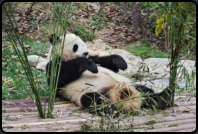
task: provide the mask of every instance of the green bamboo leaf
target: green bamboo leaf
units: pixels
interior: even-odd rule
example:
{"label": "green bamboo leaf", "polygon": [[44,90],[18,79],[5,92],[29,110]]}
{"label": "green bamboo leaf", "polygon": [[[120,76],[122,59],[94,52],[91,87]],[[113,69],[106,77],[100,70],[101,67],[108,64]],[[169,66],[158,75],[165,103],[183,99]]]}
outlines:
{"label": "green bamboo leaf", "polygon": [[165,15],[168,10],[168,3],[166,2],[164,2],[164,5]]}
{"label": "green bamboo leaf", "polygon": [[94,86],[94,85],[87,83],[85,83],[85,85]]}
{"label": "green bamboo leaf", "polygon": [[151,96],[150,98],[156,105],[157,103]]}
{"label": "green bamboo leaf", "polygon": [[182,14],[180,13],[181,22],[184,23],[184,19]]}
{"label": "green bamboo leaf", "polygon": [[177,31],[175,26],[173,29],[173,39],[177,38],[178,36]]}
{"label": "green bamboo leaf", "polygon": [[195,37],[188,35],[186,35],[187,40],[188,39],[192,38],[193,39]]}
{"label": "green bamboo leaf", "polygon": [[175,23],[179,23],[180,20],[174,15],[170,15],[173,17],[171,18],[175,18],[173,20],[177,22]]}
{"label": "green bamboo leaf", "polygon": [[170,20],[170,13],[169,13],[165,16],[165,19],[168,23]]}
{"label": "green bamboo leaf", "polygon": [[167,102],[164,98],[160,96],[161,100],[162,99],[166,104]]}

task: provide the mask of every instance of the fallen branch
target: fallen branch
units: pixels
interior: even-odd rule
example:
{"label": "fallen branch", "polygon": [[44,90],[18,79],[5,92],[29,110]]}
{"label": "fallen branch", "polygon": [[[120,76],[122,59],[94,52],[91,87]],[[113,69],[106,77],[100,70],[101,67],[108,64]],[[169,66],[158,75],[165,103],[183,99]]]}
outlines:
{"label": "fallen branch", "polygon": [[36,2],[33,2],[26,15],[29,15],[31,11],[33,6],[35,3]]}

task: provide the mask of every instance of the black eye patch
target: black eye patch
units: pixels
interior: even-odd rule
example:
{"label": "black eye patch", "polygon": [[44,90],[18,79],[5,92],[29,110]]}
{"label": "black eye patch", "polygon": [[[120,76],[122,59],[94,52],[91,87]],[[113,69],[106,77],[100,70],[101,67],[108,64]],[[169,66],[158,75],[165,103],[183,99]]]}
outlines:
{"label": "black eye patch", "polygon": [[73,52],[76,52],[78,49],[78,45],[76,43],[73,47]]}

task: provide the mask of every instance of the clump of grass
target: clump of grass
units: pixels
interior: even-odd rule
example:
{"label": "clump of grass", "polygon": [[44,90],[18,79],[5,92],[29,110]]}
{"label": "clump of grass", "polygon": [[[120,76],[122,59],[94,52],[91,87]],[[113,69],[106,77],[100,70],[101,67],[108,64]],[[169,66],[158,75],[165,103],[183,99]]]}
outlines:
{"label": "clump of grass", "polygon": [[134,54],[134,55],[141,56],[141,54],[146,55],[147,59],[148,57],[161,58],[168,58],[170,56],[169,52],[159,52],[158,50],[152,49],[151,50],[151,46],[145,45],[146,46],[141,46],[134,48],[128,51],[130,52]]}
{"label": "clump of grass", "polygon": [[[16,52],[13,50],[12,45],[11,43],[7,43],[8,40],[9,42],[8,36],[4,36],[6,37],[3,37],[3,43],[4,43],[9,47],[2,47],[2,58],[6,59],[2,63],[2,76],[6,78],[7,79],[11,79],[14,81],[11,83],[9,83],[2,81],[2,100],[17,99],[23,99],[28,97],[29,96],[25,89],[31,90],[28,80],[24,71],[23,72],[23,67],[20,62],[19,64],[19,59]],[[27,56],[28,55],[36,54],[37,55],[43,56],[46,48],[47,48],[47,45],[42,43],[36,44],[34,40],[26,40],[24,37],[24,45],[30,45],[31,47],[28,54],[27,52]],[[37,76],[39,86],[40,86],[39,91],[38,91],[41,96],[45,96],[45,92],[44,90],[47,86],[47,84],[45,80],[46,78],[45,72],[38,70],[34,70],[33,73],[34,76]],[[37,46],[43,47],[42,51],[40,51],[41,49]]]}
{"label": "clump of grass", "polygon": [[69,23],[71,23],[71,25],[67,26],[71,28],[70,32],[74,33],[80,37],[84,42],[88,41],[92,41],[96,36],[93,31],[85,27],[80,23],[74,20],[73,20]]}
{"label": "clump of grass", "polygon": [[167,127],[172,127],[179,126],[179,124],[172,124]]}
{"label": "clump of grass", "polygon": [[157,122],[154,120],[150,120],[146,122],[143,124],[148,125],[152,125]]}

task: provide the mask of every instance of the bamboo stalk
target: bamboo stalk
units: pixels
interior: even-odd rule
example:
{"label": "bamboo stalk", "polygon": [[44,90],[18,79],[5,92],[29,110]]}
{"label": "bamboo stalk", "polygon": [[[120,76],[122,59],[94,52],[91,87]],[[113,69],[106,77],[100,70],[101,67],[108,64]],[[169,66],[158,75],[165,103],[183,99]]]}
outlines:
{"label": "bamboo stalk", "polygon": [[[36,101],[35,99],[35,103],[38,108],[39,113],[41,118],[45,118],[45,116],[42,109],[41,105],[41,101],[40,100],[39,95],[35,87],[36,87],[35,85],[35,81],[33,77],[32,71],[30,67],[24,47],[22,40],[19,38],[18,29],[18,28],[15,18],[12,10],[9,1],[8,3],[8,7],[9,7],[12,14],[12,15],[10,18],[10,16],[5,6],[5,3],[3,6],[6,13],[8,17],[10,23],[13,29],[14,27],[13,21],[14,22],[16,27],[17,28],[17,32],[15,29],[14,32],[15,36],[19,42],[20,45],[22,49],[24,57],[25,57],[25,61],[23,58],[22,60],[22,55],[15,43],[13,39],[10,38],[11,37],[8,31],[7,32],[8,35],[10,40],[13,44],[14,49],[17,54],[22,65],[27,77],[31,87],[34,95],[35,95]],[[33,98],[30,93],[29,95],[33,100]],[[4,28],[6,28],[6,27],[3,23]],[[14,21],[11,18],[12,16],[14,20]]]}

